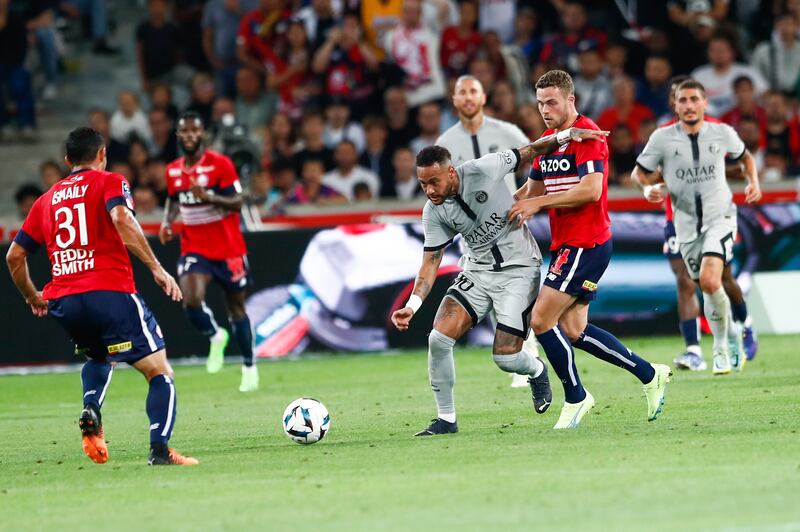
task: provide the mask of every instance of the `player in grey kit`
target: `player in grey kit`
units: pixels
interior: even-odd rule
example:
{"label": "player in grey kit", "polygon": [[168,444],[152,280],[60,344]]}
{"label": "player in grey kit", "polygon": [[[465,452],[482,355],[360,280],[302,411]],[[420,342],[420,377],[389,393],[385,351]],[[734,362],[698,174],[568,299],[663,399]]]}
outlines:
{"label": "player in grey kit", "polygon": [[[469,75],[462,75],[456,82],[452,96],[454,108],[458,111],[459,122],[448,129],[438,138],[435,144],[444,147],[450,152],[453,163],[457,166],[467,161],[480,158],[484,155],[524,145],[529,142],[528,137],[514,124],[486,116],[484,112],[487,97],[483,87],[478,79]],[[512,374],[512,387],[527,387],[527,375]],[[524,342],[524,348],[538,356],[535,337],[531,335]],[[506,183],[512,192],[517,190],[514,171],[505,176]],[[521,168],[517,171],[524,175],[528,169]],[[489,318],[496,324],[494,317],[490,314]]]}
{"label": "player in grey kit", "polygon": [[575,140],[600,138],[608,132],[573,128],[544,138],[520,148],[490,154],[454,168],[449,151],[441,146],[426,147],[417,156],[417,177],[429,200],[422,211],[425,239],[423,261],[412,293],[405,307],[393,313],[392,320],[398,330],[406,331],[413,316],[431,290],[445,247],[451,243],[456,234],[462,235],[466,250],[459,263],[463,270],[440,304],[429,338],[429,376],[439,414],[429,427],[415,434],[421,436],[458,432],[453,391],[455,379],[453,347],[457,340],[491,311],[495,312],[498,324],[493,347],[493,359],[502,371],[529,375],[535,411],[545,412],[553,399],[544,363],[523,347],[529,325],[529,314],[539,289],[541,254],[527,226],[508,223],[506,216],[513,203],[513,196],[504,182],[504,176],[539,154],[552,152],[568,139]]}
{"label": "player in grey kit", "polygon": [[[679,248],[692,279],[699,284],[704,296],[705,313],[713,334],[713,374],[725,374],[742,369],[745,359],[740,327],[731,318],[729,300],[722,286],[723,269],[732,259],[737,228],[736,209],[725,175],[725,155],[744,162],[744,177],[749,182],[745,190],[747,203],[757,202],[761,196],[755,160],[747,150],[735,130],[726,124],[712,123],[704,120],[707,103],[704,87],[697,81],[687,80],[678,87],[675,94],[675,108],[679,123],[656,130],[637,159],[637,165],[644,175],[640,178],[647,186],[654,186],[661,182],[665,182],[674,207],[674,220]],[[662,178],[655,171],[659,165],[662,169]]]}

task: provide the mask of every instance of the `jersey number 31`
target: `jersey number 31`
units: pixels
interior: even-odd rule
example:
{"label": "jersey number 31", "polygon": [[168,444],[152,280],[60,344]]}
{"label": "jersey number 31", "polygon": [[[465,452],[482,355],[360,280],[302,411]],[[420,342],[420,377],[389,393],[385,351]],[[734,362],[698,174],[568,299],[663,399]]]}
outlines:
{"label": "jersey number 31", "polygon": [[[88,245],[88,237],[86,225],[85,203],[77,203],[71,207],[61,207],[55,211],[55,221],[58,225],[57,227],[58,231],[56,235],[56,244],[62,249],[67,248],[75,242],[76,236],[79,236],[79,242],[82,247]],[[73,209],[77,214],[77,231],[74,225],[75,217],[73,214]],[[62,229],[66,230],[66,239],[64,236]],[[63,217],[63,221],[59,220]]]}

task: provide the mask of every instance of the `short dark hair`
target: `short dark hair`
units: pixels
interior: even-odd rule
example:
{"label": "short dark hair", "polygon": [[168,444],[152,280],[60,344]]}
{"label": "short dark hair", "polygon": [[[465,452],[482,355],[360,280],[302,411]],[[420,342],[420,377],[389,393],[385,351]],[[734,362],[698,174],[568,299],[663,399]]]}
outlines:
{"label": "short dark hair", "polygon": [[94,160],[98,152],[104,145],[103,137],[95,129],[88,127],[79,127],[72,130],[68,135],[65,145],[66,156],[72,165],[76,165],[90,162]]}
{"label": "short dark hair", "polygon": [[371,193],[369,186],[366,182],[361,181],[356,183],[355,183],[353,187],[353,192],[356,193],[363,191],[369,192]]}
{"label": "short dark hair", "polygon": [[705,88],[701,83],[693,79],[689,79],[682,82],[675,90],[677,96],[678,91],[688,89],[698,89],[705,97]]}
{"label": "short dark hair", "polygon": [[344,138],[337,144],[335,148],[339,149],[338,148],[343,145],[349,145],[358,153],[358,149],[354,141],[350,140],[351,139]]}
{"label": "short dark hair", "polygon": [[537,89],[541,89],[549,87],[555,87],[561,90],[566,96],[574,95],[574,86],[572,78],[566,71],[560,70],[550,70],[541,76],[537,81],[535,87]]}
{"label": "short dark hair", "polygon": [[42,190],[37,185],[33,184],[24,184],[17,189],[14,196],[15,200],[17,204],[21,203],[25,198],[32,197],[39,198],[42,194]]}
{"label": "short dark hair", "polygon": [[305,167],[308,164],[318,164],[322,166],[324,172],[325,166],[325,162],[322,158],[318,157],[306,157],[302,162],[301,167]]}
{"label": "short dark hair", "polygon": [[285,171],[289,171],[296,172],[296,167],[293,161],[289,159],[285,158],[278,158],[271,163],[270,170],[274,173]]}
{"label": "short dark hair", "polygon": [[413,156],[414,151],[410,146],[406,145],[400,145],[394,149],[394,153],[396,153],[400,151],[406,151],[411,152]]}
{"label": "short dark hair", "polygon": [[654,54],[650,54],[647,58],[648,61],[652,59],[661,60],[667,62],[672,67],[670,59],[667,55],[660,53],[652,53]]}
{"label": "short dark hair", "polygon": [[438,163],[439,164],[443,164],[451,161],[451,153],[444,147],[436,145],[423,148],[416,156],[416,167],[428,167]]}
{"label": "short dark hair", "polygon": [[365,131],[373,128],[377,128],[386,129],[387,127],[386,120],[381,115],[367,115],[363,120],[362,124]]}
{"label": "short dark hair", "polygon": [[750,114],[745,114],[740,118],[739,122],[739,126],[740,126],[747,122],[750,123],[754,123],[755,125],[760,127],[760,123],[759,119],[755,116]]}
{"label": "short dark hair", "polygon": [[102,115],[107,121],[110,120],[111,116],[109,112],[105,109],[98,107],[94,107],[89,110],[88,114],[91,118],[91,115],[98,114]]}
{"label": "short dark hair", "polygon": [[183,121],[194,120],[200,123],[201,127],[205,127],[203,119],[197,112],[193,111],[186,111],[179,116],[178,122]]}
{"label": "short dark hair", "polygon": [[749,84],[751,88],[754,88],[754,84],[752,78],[746,75],[741,75],[736,77],[733,81],[732,85],[735,91],[735,89],[739,88],[737,87],[743,83]]}
{"label": "short dark hair", "polygon": [[63,175],[63,171],[60,164],[54,160],[49,159],[42,162],[39,167],[39,171],[40,173],[44,172],[46,168],[52,168],[56,169],[59,173]]}

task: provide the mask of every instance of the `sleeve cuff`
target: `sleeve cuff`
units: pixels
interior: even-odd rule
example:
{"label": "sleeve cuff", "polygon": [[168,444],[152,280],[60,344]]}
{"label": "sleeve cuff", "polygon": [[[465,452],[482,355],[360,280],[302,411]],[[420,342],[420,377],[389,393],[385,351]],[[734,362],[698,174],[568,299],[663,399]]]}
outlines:
{"label": "sleeve cuff", "polygon": [[513,169],[513,172],[517,172],[519,168],[521,162],[521,158],[519,150],[515,148],[512,148],[511,152],[512,151],[516,157],[517,162],[516,163]]}
{"label": "sleeve cuff", "polygon": [[645,172],[648,173],[652,173],[655,171],[647,168],[637,161],[635,164]]}
{"label": "sleeve cuff", "polygon": [[118,196],[110,199],[106,201],[106,207],[107,211],[111,211],[115,207],[119,205],[125,206],[135,214],[135,210],[130,208],[126,199],[122,196]]}
{"label": "sleeve cuff", "polygon": [[529,179],[537,181],[542,181],[543,179],[542,173],[540,170],[533,168],[532,167],[529,175]]}
{"label": "sleeve cuff", "polygon": [[578,175],[582,177],[589,174],[596,173],[602,173],[604,170],[604,164],[602,160],[590,160],[578,166]]}
{"label": "sleeve cuff", "polygon": [[735,162],[741,160],[744,156],[747,151],[747,148],[744,148],[742,152],[737,156],[730,154],[725,159],[729,159]]}
{"label": "sleeve cuff", "polygon": [[37,242],[29,235],[27,233],[20,229],[13,241],[17,244],[24,248],[29,254],[35,254],[42,245]]}
{"label": "sleeve cuff", "polygon": [[238,192],[234,184],[224,188],[219,188],[215,190],[216,194],[222,196],[230,197],[231,196],[235,196]]}
{"label": "sleeve cuff", "polygon": [[452,238],[447,241],[439,245],[429,246],[424,246],[424,252],[428,252],[437,251],[444,248],[449,245],[453,242]]}

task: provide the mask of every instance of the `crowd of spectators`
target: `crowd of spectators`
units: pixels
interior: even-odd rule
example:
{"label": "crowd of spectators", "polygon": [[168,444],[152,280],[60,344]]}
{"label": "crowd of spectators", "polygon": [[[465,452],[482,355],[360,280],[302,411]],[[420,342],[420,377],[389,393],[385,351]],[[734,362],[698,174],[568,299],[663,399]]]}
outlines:
{"label": "crowd of spectators", "polygon": [[[147,12],[135,31],[140,85],[119,94],[116,110],[93,110],[89,121],[108,139],[109,169],[125,174],[134,186],[140,210],[155,209],[165,201],[164,164],[179,155],[173,134],[179,112],[190,109],[204,118],[214,147],[249,146],[254,160],[243,173],[252,197],[269,214],[288,204],[332,204],[389,198],[410,199],[420,195],[414,179],[414,155],[459,119],[449,97],[457,76],[469,73],[481,81],[488,96],[486,114],[516,123],[533,140],[545,130],[531,88],[540,75],[552,68],[566,69],[574,76],[578,110],[611,132],[610,184],[627,186],[635,159],[653,130],[672,118],[667,96],[672,75],[689,74],[706,86],[710,113],[735,127],[756,157],[764,180],[776,180],[800,174],[800,121],[797,114],[800,89],[800,0],[792,0],[324,0],[147,0]],[[182,91],[188,95],[182,103],[174,96]],[[231,145],[230,135],[241,137]]]}
{"label": "crowd of spectators", "polygon": [[[64,68],[66,51],[64,35],[67,28],[80,28],[71,35],[77,42],[90,39],[92,53],[106,55],[115,55],[120,52],[108,43],[109,25],[106,0],[0,0],[0,142],[32,142],[36,140],[36,102],[53,100],[58,97],[61,73]],[[31,65],[36,65],[36,70],[32,70]]]}

